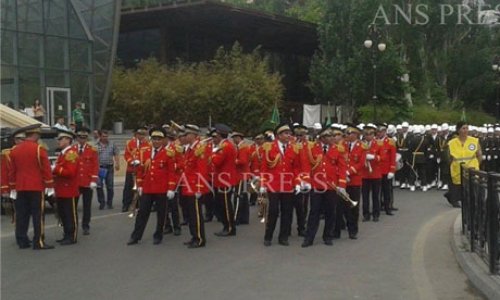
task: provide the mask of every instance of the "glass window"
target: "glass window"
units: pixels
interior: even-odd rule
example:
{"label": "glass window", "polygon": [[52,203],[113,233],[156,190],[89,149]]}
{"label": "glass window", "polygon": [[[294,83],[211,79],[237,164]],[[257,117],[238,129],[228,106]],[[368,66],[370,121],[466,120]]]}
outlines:
{"label": "glass window", "polygon": [[67,36],[68,32],[67,14],[66,5],[69,1],[61,0],[47,0],[44,5],[45,27],[45,33],[53,35]]}
{"label": "glass window", "polygon": [[69,43],[70,47],[69,52],[70,50],[70,70],[85,71],[89,72],[91,70],[89,61],[89,57],[91,48],[91,44],[87,41],[75,40],[70,40]]}
{"label": "glass window", "polygon": [[28,66],[39,67],[39,58],[40,54],[39,43],[40,35],[27,33],[18,33],[18,53],[19,65],[24,66]]}
{"label": "glass window", "polygon": [[3,63],[9,64],[13,64],[14,62],[14,40],[15,36],[14,32],[10,31],[2,31],[1,34],[1,59]]}
{"label": "glass window", "polygon": [[18,30],[23,31],[39,33],[43,33],[42,18],[42,1],[38,0],[17,0],[17,12]]}
{"label": "glass window", "polygon": [[1,3],[0,9],[1,17],[1,28],[4,29],[10,29],[15,30],[16,28],[15,9],[16,11],[16,0],[2,0]]}
{"label": "glass window", "polygon": [[78,17],[73,8],[73,6],[72,5],[69,9],[69,20],[68,18],[69,24],[69,36],[71,37],[80,38],[84,38],[86,39],[87,37],[84,30],[79,18]]}
{"label": "glass window", "polygon": [[67,73],[63,71],[51,70],[46,70],[45,73],[45,80],[46,86],[51,87],[67,87],[65,84],[65,73]]}
{"label": "glass window", "polygon": [[65,58],[67,54],[66,50],[65,52],[67,42],[65,39],[54,37],[46,37],[45,44],[45,65],[47,68],[64,69],[66,68],[65,62]]}
{"label": "glass window", "polygon": [[16,83],[16,67],[1,65],[1,103],[8,105],[12,104],[13,106],[17,102],[16,97],[16,88],[17,90]]}
{"label": "glass window", "polygon": [[24,104],[26,108],[32,106],[34,99],[38,98],[41,99],[40,80],[39,69],[33,68],[19,68],[19,105]]}
{"label": "glass window", "polygon": [[89,82],[92,76],[87,74],[81,73],[71,73],[71,100],[73,104],[77,102],[82,103],[82,109],[86,120],[90,120],[90,116],[89,114],[90,110],[89,93]]}

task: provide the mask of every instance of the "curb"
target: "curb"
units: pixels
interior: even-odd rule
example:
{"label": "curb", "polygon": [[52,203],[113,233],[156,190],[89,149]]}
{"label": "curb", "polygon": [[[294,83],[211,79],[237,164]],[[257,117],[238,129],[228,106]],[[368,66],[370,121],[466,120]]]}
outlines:
{"label": "curb", "polygon": [[453,232],[452,249],[460,266],[474,287],[488,299],[500,299],[500,276],[490,275],[489,270],[486,264],[478,255],[468,250],[469,248],[468,242],[462,234],[462,217],[460,213],[456,219],[453,226]]}

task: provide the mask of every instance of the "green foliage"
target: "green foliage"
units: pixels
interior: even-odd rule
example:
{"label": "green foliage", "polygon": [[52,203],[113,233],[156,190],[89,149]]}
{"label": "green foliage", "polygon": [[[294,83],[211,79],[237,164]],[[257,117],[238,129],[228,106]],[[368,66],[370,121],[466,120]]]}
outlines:
{"label": "green foliage", "polygon": [[270,118],[274,103],[280,103],[283,92],[280,74],[271,74],[266,60],[262,58],[257,49],[249,54],[243,54],[240,46],[236,43],[230,51],[220,48],[212,61],[195,64],[187,64],[179,62],[174,66],[167,67],[159,64],[155,59],[149,59],[139,63],[137,69],[126,70],[121,67],[116,67],[113,74],[112,96],[107,114],[109,121],[124,120],[126,128],[130,128],[147,123],[151,123],[160,125],[173,120],[179,123],[191,123],[207,126],[210,115],[213,123],[221,122],[229,125],[236,130],[250,133],[254,133],[259,130],[259,125]]}

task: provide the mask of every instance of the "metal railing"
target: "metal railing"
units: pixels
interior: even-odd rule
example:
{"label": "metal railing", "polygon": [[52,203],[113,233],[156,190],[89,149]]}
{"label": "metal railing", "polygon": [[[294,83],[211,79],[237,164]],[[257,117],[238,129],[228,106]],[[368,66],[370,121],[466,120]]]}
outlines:
{"label": "metal railing", "polygon": [[477,170],[462,168],[461,172],[462,192],[462,232],[469,240],[470,251],[475,252],[488,266],[491,274],[499,275],[500,265],[499,229],[500,217],[499,213],[500,201],[500,174],[496,173],[489,173]]}

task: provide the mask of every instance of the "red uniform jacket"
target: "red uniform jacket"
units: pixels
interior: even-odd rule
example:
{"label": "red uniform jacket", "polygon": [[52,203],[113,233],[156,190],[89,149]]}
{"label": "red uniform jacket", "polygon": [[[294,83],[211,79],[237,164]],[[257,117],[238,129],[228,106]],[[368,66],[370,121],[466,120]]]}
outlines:
{"label": "red uniform jacket", "polygon": [[307,147],[307,153],[308,159],[311,165],[311,182],[314,189],[318,191],[331,190],[335,190],[335,186],[346,188],[346,170],[347,168],[345,158],[345,150],[343,144],[335,145],[329,145],[326,154],[323,150],[323,144],[319,142],[314,143],[309,143]]}
{"label": "red uniform jacket", "polygon": [[386,136],[381,140],[379,141],[379,145],[381,144],[380,149],[381,147],[381,157],[380,166],[381,174],[384,175],[388,174],[389,172],[394,173],[396,172],[396,153],[397,151],[395,142],[393,139]]}
{"label": "red uniform jacket", "polygon": [[206,156],[206,144],[202,143],[197,139],[186,151],[184,157],[184,171],[178,183],[181,185],[181,194],[185,196],[192,196],[196,193],[207,194],[210,190],[208,178],[208,159]]}
{"label": "red uniform jacket", "polygon": [[177,183],[175,173],[175,153],[172,149],[168,149],[162,146],[157,149],[157,154],[153,157],[154,149],[152,146],[141,150],[141,155],[142,159],[140,167],[137,170],[137,186],[143,188],[143,193],[150,194],[163,194],[170,190],[175,190]]}
{"label": "red uniform jacket", "polygon": [[166,146],[166,150],[168,155],[171,156],[173,155],[174,165],[174,170],[173,177],[170,181],[176,182],[175,183],[177,187],[178,182],[183,170],[183,154],[184,148],[179,144],[175,142],[171,142]]}
{"label": "red uniform jacket", "polygon": [[239,181],[239,175],[236,168],[237,150],[233,143],[226,139],[225,139],[220,142],[221,143],[217,146],[219,150],[212,154],[211,158],[214,169],[214,173],[213,184],[215,188],[231,187],[236,185]]}
{"label": "red uniform jacket", "polygon": [[[372,154],[376,157],[372,161],[368,161],[365,156],[366,161],[363,173],[363,178],[370,179],[380,179],[382,176],[380,168],[381,153],[381,149],[379,144],[376,139],[372,139],[371,143],[364,142],[365,155]],[[369,167],[370,164],[371,170]]]}
{"label": "red uniform jacket", "polygon": [[10,153],[11,149],[3,149],[1,153],[1,162],[0,160],[1,166],[1,172],[0,176],[1,184],[1,194],[9,193],[10,189],[9,188],[9,179],[10,158]]}
{"label": "red uniform jacket", "polygon": [[27,140],[12,148],[10,155],[11,161],[11,167],[9,170],[9,182],[10,188],[19,191],[44,191],[45,188],[52,188],[54,184],[50,168],[47,152],[45,148],[35,142]]}
{"label": "red uniform jacket", "polygon": [[346,184],[349,186],[362,186],[362,176],[364,171],[365,163],[365,152],[362,141],[356,140],[353,145],[351,150],[349,141],[346,144],[346,150],[348,154],[347,165],[347,169],[349,173],[349,182]]}
{"label": "red uniform jacket", "polygon": [[236,163],[237,171],[239,176],[239,180],[249,180],[253,177],[252,176],[250,168],[250,162],[251,152],[252,150],[250,145],[244,143],[240,143],[237,148],[238,149],[237,154]]}
{"label": "red uniform jacket", "polygon": [[98,153],[96,148],[88,144],[87,143],[83,145],[82,153],[80,153],[80,144],[77,143],[71,148],[78,153],[78,169],[79,187],[89,187],[91,182],[97,183],[99,170]]}
{"label": "red uniform jacket", "polygon": [[79,179],[77,175],[78,169],[78,161],[79,159],[77,151],[75,151],[73,147],[69,147],[64,150],[60,154],[57,159],[53,172],[55,184],[55,194],[56,198],[73,198],[79,196]]}
{"label": "red uniform jacket", "polygon": [[256,144],[252,144],[250,147],[250,169],[253,174],[253,175],[258,176],[260,175],[261,155],[260,150],[261,147]]}
{"label": "red uniform jacket", "polygon": [[146,138],[141,141],[134,137],[127,142],[124,153],[124,158],[127,163],[127,172],[134,172],[135,170],[134,166],[132,166],[132,162],[135,160],[139,160],[140,162],[140,149],[142,148],[146,148],[150,146],[150,143],[149,143]]}
{"label": "red uniform jacket", "polygon": [[293,192],[295,185],[299,184],[303,181],[309,182],[310,178],[309,177],[311,168],[306,156],[301,154],[300,148],[299,144],[293,145],[289,143],[286,147],[284,154],[280,151],[278,142],[276,139],[274,142],[270,142],[263,144],[261,154],[262,158],[261,169],[261,186],[266,188],[270,192]]}

